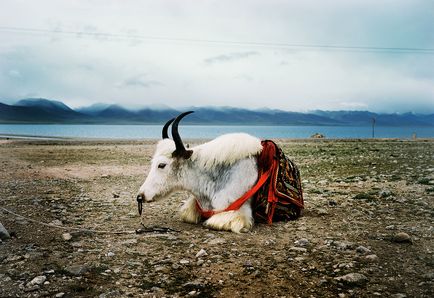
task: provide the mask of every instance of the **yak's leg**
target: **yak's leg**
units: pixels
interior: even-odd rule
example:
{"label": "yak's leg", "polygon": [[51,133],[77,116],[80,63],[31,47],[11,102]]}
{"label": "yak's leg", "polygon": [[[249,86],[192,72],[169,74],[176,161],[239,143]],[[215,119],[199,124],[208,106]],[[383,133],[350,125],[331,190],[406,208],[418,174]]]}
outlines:
{"label": "yak's leg", "polygon": [[196,201],[194,197],[190,197],[183,205],[181,208],[179,213],[180,215],[181,220],[188,223],[192,223],[196,224],[200,221],[201,217],[201,216],[196,207]]}
{"label": "yak's leg", "polygon": [[204,224],[207,227],[217,230],[223,230],[232,231],[238,233],[246,232],[250,231],[253,225],[252,209],[248,201],[240,209],[236,211],[232,211],[222,212],[214,215],[207,220]]}

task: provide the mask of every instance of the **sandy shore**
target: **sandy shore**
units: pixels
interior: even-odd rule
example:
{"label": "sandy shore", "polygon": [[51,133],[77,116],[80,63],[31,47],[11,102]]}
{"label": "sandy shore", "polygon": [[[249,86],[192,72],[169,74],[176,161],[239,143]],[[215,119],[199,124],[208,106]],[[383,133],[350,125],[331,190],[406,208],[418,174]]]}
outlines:
{"label": "sandy shore", "polygon": [[[110,140],[12,140],[6,136],[0,139],[0,206],[25,217],[16,216],[0,210],[0,221],[14,237],[0,242],[0,297],[96,297],[177,297],[182,296],[219,297],[396,297],[433,297],[434,261],[433,219],[434,213],[434,140],[277,140],[287,155],[298,164],[302,176],[306,205],[304,216],[297,221],[255,226],[252,232],[240,235],[209,230],[200,225],[192,225],[180,222],[176,212],[188,193],[176,193],[164,200],[145,205],[142,219],[146,226],[170,227],[172,232],[117,235],[68,230],[68,226],[109,231],[134,231],[141,223],[136,210],[135,195],[146,175],[156,141]],[[65,229],[50,227],[30,220],[61,226]],[[203,249],[207,254],[195,257]],[[189,140],[193,144],[201,141]]]}

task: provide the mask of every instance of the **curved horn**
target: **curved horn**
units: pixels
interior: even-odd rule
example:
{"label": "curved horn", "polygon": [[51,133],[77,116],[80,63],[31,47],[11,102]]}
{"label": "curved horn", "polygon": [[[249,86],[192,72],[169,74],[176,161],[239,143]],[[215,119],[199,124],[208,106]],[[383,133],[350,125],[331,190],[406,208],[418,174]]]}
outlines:
{"label": "curved horn", "polygon": [[167,122],[166,123],[163,128],[162,131],[162,137],[163,139],[167,139],[169,138],[168,133],[168,128],[170,125],[175,119],[176,118],[173,118],[171,119]]}
{"label": "curved horn", "polygon": [[176,150],[173,152],[172,156],[175,157],[183,157],[186,159],[190,157],[192,153],[192,151],[190,150],[186,150],[184,146],[181,138],[178,131],[178,125],[182,118],[189,114],[193,113],[193,111],[189,111],[183,113],[178,116],[177,116],[172,125],[172,136],[176,146]]}

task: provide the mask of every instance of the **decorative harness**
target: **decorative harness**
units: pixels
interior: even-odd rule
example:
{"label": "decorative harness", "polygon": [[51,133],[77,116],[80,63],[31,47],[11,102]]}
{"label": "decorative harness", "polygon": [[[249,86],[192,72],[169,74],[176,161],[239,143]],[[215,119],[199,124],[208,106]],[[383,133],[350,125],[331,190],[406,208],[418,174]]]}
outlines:
{"label": "decorative harness", "polygon": [[196,198],[196,207],[201,216],[206,219],[218,213],[237,210],[248,200],[257,194],[254,204],[254,212],[257,218],[265,221],[271,224],[275,215],[275,209],[279,207],[279,213],[277,217],[285,219],[297,218],[300,214],[300,210],[304,207],[299,172],[296,166],[288,159],[284,155],[282,150],[273,142],[269,140],[261,141],[263,148],[258,158],[259,179],[255,185],[242,196],[232,203],[226,209],[217,211],[211,210],[204,210]]}

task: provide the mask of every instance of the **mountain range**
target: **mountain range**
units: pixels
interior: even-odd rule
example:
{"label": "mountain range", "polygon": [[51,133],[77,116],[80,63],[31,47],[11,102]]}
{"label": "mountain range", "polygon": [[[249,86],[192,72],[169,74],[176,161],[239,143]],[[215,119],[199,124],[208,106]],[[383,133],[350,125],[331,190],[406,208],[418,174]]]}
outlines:
{"label": "mountain range", "polygon": [[382,114],[365,111],[324,111],[318,110],[307,113],[292,112],[274,109],[260,109],[254,110],[229,107],[190,107],[181,111],[165,106],[153,106],[135,109],[129,109],[119,105],[101,104],[96,104],[86,107],[73,109],[60,101],[37,98],[30,98],[20,100],[13,104],[0,103],[0,123],[36,123],[81,124],[160,124],[186,110],[196,111],[182,122],[186,124],[219,125],[318,125],[341,126],[367,126],[372,124],[374,118],[376,125],[389,126],[434,126],[434,114],[416,114],[412,113],[396,114]]}

